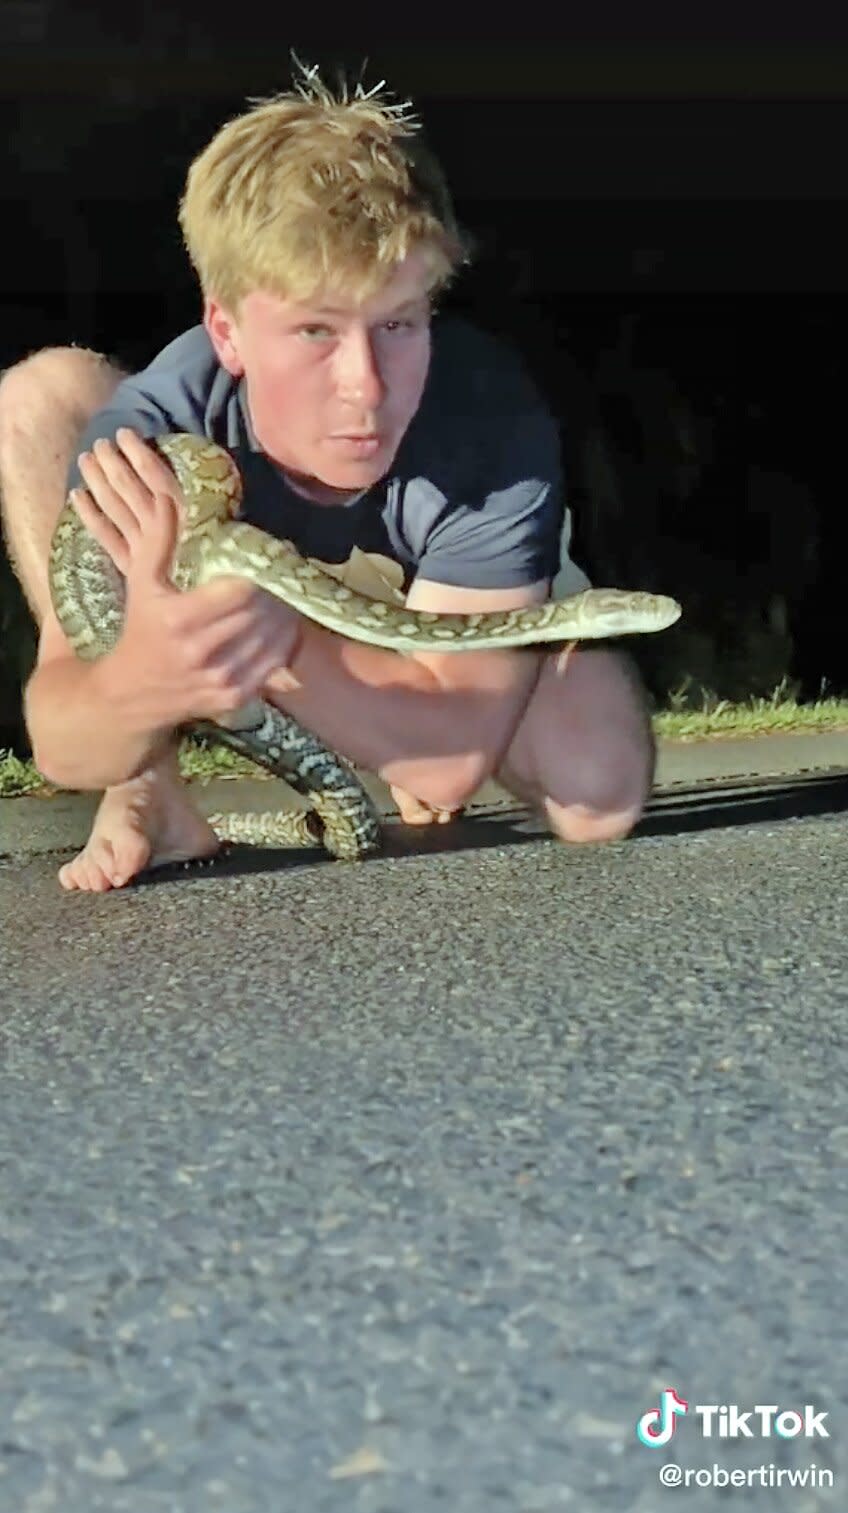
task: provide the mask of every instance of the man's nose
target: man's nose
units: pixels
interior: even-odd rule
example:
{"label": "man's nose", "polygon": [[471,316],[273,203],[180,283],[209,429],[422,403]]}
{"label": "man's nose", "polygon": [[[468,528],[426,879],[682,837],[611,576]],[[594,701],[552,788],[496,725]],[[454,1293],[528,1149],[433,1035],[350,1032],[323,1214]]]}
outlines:
{"label": "man's nose", "polygon": [[370,414],[376,412],[383,400],[386,391],[377,356],[369,336],[350,335],[338,355],[337,385],[340,397]]}

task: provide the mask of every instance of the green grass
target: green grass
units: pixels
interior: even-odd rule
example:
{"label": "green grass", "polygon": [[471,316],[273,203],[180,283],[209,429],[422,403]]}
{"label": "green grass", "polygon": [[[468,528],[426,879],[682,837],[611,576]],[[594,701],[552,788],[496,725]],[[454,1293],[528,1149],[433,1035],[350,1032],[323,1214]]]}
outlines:
{"label": "green grass", "polygon": [[[737,704],[703,695],[701,709],[684,707],[688,696],[684,690],[670,698],[667,707],[653,714],[654,731],[659,739],[681,742],[793,732],[848,731],[848,699],[825,698],[801,704],[787,695],[782,684],[770,697],[755,698]],[[180,751],[181,770],[186,780],[201,782],[214,778],[267,777],[267,773],[246,760],[222,748],[207,747],[203,742],[185,740]],[[42,779],[31,762],[19,759],[10,752],[0,749],[0,797],[13,797],[37,792],[45,795],[57,791]]]}
{"label": "green grass", "polygon": [[848,729],[848,700],[824,697],[801,704],[786,695],[782,684],[768,697],[757,697],[737,704],[703,695],[701,709],[681,707],[683,700],[669,699],[670,707],[654,714],[653,721],[657,736],[666,740],[685,741],[708,738],[739,737],[792,732],[822,732]]}
{"label": "green grass", "polygon": [[44,781],[30,762],[19,759],[12,752],[0,749],[0,797],[19,796],[44,788]]}

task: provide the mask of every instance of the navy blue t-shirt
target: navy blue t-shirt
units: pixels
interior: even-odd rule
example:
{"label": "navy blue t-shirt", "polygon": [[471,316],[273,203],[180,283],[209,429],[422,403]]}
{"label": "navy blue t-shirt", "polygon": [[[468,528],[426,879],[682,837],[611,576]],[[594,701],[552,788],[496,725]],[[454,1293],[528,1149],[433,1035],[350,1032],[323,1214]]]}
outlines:
{"label": "navy blue t-shirt", "polygon": [[[564,501],[558,428],[517,354],[509,345],[455,315],[439,315],[433,319],[431,361],[421,402],[386,475],[363,495],[344,505],[312,504],[289,485],[284,471],[260,449],[252,428],[244,381],[233,378],[219,363],[203,325],[195,326],[172,341],[141,371],[123,380],[106,406],[92,418],[80,441],[80,453],[125,425],[148,439],[180,431],[206,436],[229,450],[241,472],[244,489],[242,517],[273,535],[292,540],[299,550],[366,595],[402,602],[414,577],[467,588],[508,589],[559,576],[571,593],[589,582],[567,555],[571,521]],[[83,484],[75,460],[68,477],[68,488]]]}

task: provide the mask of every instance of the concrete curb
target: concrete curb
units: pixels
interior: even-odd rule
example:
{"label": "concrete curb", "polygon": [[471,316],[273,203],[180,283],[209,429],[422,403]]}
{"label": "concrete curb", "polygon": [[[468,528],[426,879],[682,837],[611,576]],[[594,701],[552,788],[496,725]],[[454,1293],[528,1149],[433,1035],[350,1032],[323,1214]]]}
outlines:
{"label": "concrete curb", "polygon": [[[848,772],[848,731],[815,734],[799,733],[741,738],[659,743],[655,795],[660,796],[700,785],[822,772]],[[51,796],[30,796],[0,800],[0,856],[31,856],[75,849],[86,842],[100,794],[62,792]],[[192,784],[192,791],[202,812],[266,810],[285,805],[304,807],[303,800],[284,784],[257,779],[216,779]],[[465,811],[471,814],[519,808],[514,798],[494,782],[485,783]],[[397,815],[388,788],[372,774],[362,773],[363,782],[386,817]]]}

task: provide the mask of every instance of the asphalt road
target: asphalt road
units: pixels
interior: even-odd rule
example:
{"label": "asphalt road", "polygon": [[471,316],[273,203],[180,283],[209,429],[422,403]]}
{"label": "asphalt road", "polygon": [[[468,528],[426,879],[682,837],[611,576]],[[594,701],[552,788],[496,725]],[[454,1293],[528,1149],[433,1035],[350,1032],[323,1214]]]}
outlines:
{"label": "asphalt road", "polygon": [[[507,813],[470,820],[452,849],[448,834],[394,841],[387,856],[359,865],[235,854],[219,869],[167,874],[117,895],[62,895],[51,854],[0,860],[0,1340],[0,1508],[3,1513],[265,1513],[539,1513],[543,1510],[844,1508],[848,1496],[846,974],[847,793],[844,780],[807,801],[798,789],[704,801],[666,798],[628,841],[597,849],[565,848]],[[702,1439],[694,1404],[824,1411],[829,1437]],[[642,1447],[634,1426],[670,1387],[693,1406],[665,1449]],[[764,1471],[752,1488],[660,1487],[665,1462],[696,1472]],[[833,1491],[777,1485],[777,1472],[833,1471]]]}

